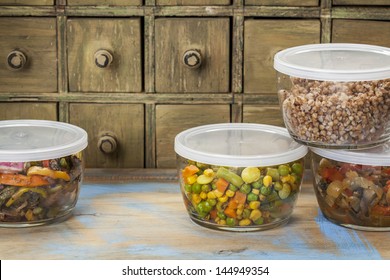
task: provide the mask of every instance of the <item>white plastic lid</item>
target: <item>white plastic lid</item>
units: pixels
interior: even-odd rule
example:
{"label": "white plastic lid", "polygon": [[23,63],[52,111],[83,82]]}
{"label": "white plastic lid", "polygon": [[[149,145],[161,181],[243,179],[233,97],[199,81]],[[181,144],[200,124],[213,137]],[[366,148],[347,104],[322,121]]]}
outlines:
{"label": "white plastic lid", "polygon": [[20,162],[44,160],[58,158],[76,153],[81,151],[88,146],[86,131],[76,126],[66,123],[52,121],[34,120],[11,120],[9,121],[0,121],[0,162]]}
{"label": "white plastic lid", "polygon": [[356,44],[328,43],[330,44],[312,44],[289,48],[279,52],[274,57],[274,68],[278,71],[284,74],[295,77],[324,81],[370,81],[390,78],[390,48],[372,45]]}
{"label": "white plastic lid", "polygon": [[205,125],[186,130],[178,134],[175,139],[175,150],[177,154],[187,159],[203,163],[215,165],[237,167],[260,166],[271,166],[291,162],[299,159],[305,156],[308,151],[307,147],[299,144],[292,139],[285,128],[268,125],[243,123],[224,123],[220,124]]}
{"label": "white plastic lid", "polygon": [[354,164],[368,165],[373,166],[390,166],[390,147],[389,142],[372,148],[359,150],[333,150],[323,149],[311,147],[312,152],[328,159]]}

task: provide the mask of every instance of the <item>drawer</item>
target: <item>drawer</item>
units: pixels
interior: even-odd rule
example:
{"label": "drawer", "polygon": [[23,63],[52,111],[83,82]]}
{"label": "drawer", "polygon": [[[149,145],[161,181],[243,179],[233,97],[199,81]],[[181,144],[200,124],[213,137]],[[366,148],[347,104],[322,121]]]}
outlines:
{"label": "drawer", "polygon": [[88,146],[85,153],[86,159],[86,167],[97,168],[144,168],[144,106],[141,104],[90,104],[72,103],[69,107],[69,122],[83,128],[88,132]]}
{"label": "drawer", "polygon": [[38,5],[54,5],[54,0],[0,0],[0,5]]}
{"label": "drawer", "polygon": [[333,20],[332,29],[332,42],[338,42],[361,43],[368,44],[381,45],[386,47],[390,47],[390,21],[381,21],[359,20]]}
{"label": "drawer", "polygon": [[56,37],[56,18],[50,18],[4,17],[0,19],[0,92],[21,92],[25,93],[34,92],[57,92],[57,60]]}
{"label": "drawer", "polygon": [[156,105],[156,148],[157,162],[156,164],[158,168],[176,168],[176,155],[174,151],[174,139],[177,134],[186,129],[197,126],[206,124],[230,122],[230,105],[213,105],[206,104],[202,105]]}
{"label": "drawer", "polygon": [[142,5],[142,0],[67,0],[67,5],[85,5],[83,6],[90,5],[115,5],[138,5],[138,6]]}
{"label": "drawer", "polygon": [[369,1],[365,0],[333,0],[333,5],[390,5],[390,1],[388,0],[373,0]]}
{"label": "drawer", "polygon": [[244,52],[244,93],[250,93],[277,94],[276,81],[276,72],[273,68],[273,57],[277,52],[286,48],[304,44],[320,43],[320,20],[261,20],[255,19],[245,21],[244,30],[245,35]]}
{"label": "drawer", "polygon": [[231,4],[231,0],[196,0],[198,1],[190,0],[156,0],[156,5],[162,5],[171,6],[175,5],[179,6],[184,5],[196,6],[209,5],[229,5]]}
{"label": "drawer", "polygon": [[155,36],[156,48],[155,52],[156,66],[156,91],[173,93],[182,92],[200,93],[215,92],[229,92],[230,34],[230,26],[229,19],[225,18],[161,18],[156,20],[155,25]]}
{"label": "drawer", "polygon": [[243,105],[243,122],[250,123],[256,123],[272,125],[284,127],[283,116],[280,107],[277,105],[248,105]]}
{"label": "drawer", "polygon": [[142,91],[141,62],[141,30],[139,18],[123,19],[108,19],[75,18],[67,20],[68,57],[69,85],[69,90],[73,92],[138,92]]}
{"label": "drawer", "polygon": [[0,120],[26,119],[33,119],[50,120],[57,121],[57,103],[31,103],[11,102],[13,103],[7,102],[0,102]]}
{"label": "drawer", "polygon": [[245,0],[245,5],[252,5],[277,6],[318,6],[319,4],[319,0]]}

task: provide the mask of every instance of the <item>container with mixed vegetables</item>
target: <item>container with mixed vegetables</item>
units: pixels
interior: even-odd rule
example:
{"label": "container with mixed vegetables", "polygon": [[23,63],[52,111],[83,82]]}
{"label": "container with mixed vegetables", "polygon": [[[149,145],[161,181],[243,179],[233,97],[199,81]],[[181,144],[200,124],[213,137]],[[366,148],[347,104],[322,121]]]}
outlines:
{"label": "container with mixed vegetables", "polygon": [[[345,153],[345,160],[340,160],[343,155],[339,153],[338,159],[326,157],[322,154],[325,150],[315,149],[316,153],[312,153],[312,166],[315,190],[319,205],[324,215],[330,220],[338,224],[357,229],[376,230],[390,230],[390,165],[377,165],[383,163],[383,158],[374,158],[377,156],[386,157],[386,153],[382,154],[362,154],[355,158],[355,162],[346,162],[350,153],[356,154],[355,152],[344,151],[340,153]],[[371,161],[365,165],[361,163],[365,161]],[[389,161],[388,156],[385,160]],[[326,151],[327,154],[331,153]]]}
{"label": "container with mixed vegetables", "polygon": [[180,181],[185,204],[192,220],[206,226],[222,229],[228,228],[237,230],[264,229],[279,225],[287,221],[291,214],[299,192],[303,173],[303,159],[279,165],[266,167],[252,167],[238,168],[210,165],[181,158]]}
{"label": "container with mixed vegetables", "polygon": [[82,177],[82,169],[81,152],[73,155],[63,157],[56,159],[26,162],[0,162],[0,225],[8,223],[13,224],[26,224],[33,223],[42,224],[68,215],[73,209],[76,203],[79,191],[79,187]]}

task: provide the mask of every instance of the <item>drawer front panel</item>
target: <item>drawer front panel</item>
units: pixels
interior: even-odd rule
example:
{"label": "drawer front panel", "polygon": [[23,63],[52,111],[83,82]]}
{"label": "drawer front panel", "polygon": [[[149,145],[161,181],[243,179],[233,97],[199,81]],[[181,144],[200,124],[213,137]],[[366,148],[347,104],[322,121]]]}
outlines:
{"label": "drawer front panel", "polygon": [[0,5],[54,5],[54,0],[0,0]]}
{"label": "drawer front panel", "polygon": [[223,18],[216,19],[200,18],[174,18],[170,19],[157,19],[155,24],[156,36],[156,92],[229,92],[229,71],[230,35],[229,19]]}
{"label": "drawer front panel", "polygon": [[144,168],[144,106],[140,104],[87,104],[75,103],[70,105],[69,119],[71,123],[84,128],[88,134],[88,146],[85,153],[86,157],[86,167],[97,168]]}
{"label": "drawer front panel", "polygon": [[333,5],[390,5],[390,1],[388,0],[374,0],[370,1],[364,0],[333,0]]}
{"label": "drawer front panel", "polygon": [[245,22],[244,67],[244,93],[254,93],[277,94],[276,83],[276,72],[273,68],[273,57],[277,52],[286,48],[304,44],[316,43],[320,42],[320,20],[247,20]]}
{"label": "drawer front panel", "polygon": [[386,47],[390,47],[390,21],[378,21],[356,20],[333,20],[332,35],[332,42],[336,42],[361,43],[368,44],[381,45]]}
{"label": "drawer front panel", "polygon": [[31,119],[50,120],[57,121],[57,103],[28,103],[14,102],[10,103],[6,102],[0,102],[0,120],[26,119]]}
{"label": "drawer front panel", "polygon": [[231,0],[195,0],[197,1],[191,0],[156,0],[156,5],[163,5],[170,6],[179,5],[177,6],[184,5],[196,6],[209,5],[227,5],[231,4]]}
{"label": "drawer front panel", "polygon": [[53,18],[24,18],[18,17],[12,18],[4,17],[0,19],[0,92],[21,92],[25,93],[34,92],[57,92],[57,60],[56,37],[56,20]]}
{"label": "drawer front panel", "polygon": [[245,5],[259,5],[282,6],[318,6],[319,4],[319,0],[245,0]]}
{"label": "drawer front panel", "polygon": [[156,105],[156,130],[157,146],[156,144],[157,164],[158,168],[176,168],[176,155],[174,151],[174,139],[178,133],[189,128],[201,125],[216,123],[221,123],[230,122],[230,105]]}
{"label": "drawer front panel", "polygon": [[141,35],[140,19],[69,19],[67,23],[68,49],[69,91],[92,92],[139,92],[142,90],[141,63]]}
{"label": "drawer front panel", "polygon": [[83,6],[90,5],[142,5],[142,0],[67,0],[67,4],[70,5],[85,5]]}
{"label": "drawer front panel", "polygon": [[243,122],[248,123],[255,123],[272,125],[284,127],[284,124],[281,110],[279,106],[273,105],[243,105]]}

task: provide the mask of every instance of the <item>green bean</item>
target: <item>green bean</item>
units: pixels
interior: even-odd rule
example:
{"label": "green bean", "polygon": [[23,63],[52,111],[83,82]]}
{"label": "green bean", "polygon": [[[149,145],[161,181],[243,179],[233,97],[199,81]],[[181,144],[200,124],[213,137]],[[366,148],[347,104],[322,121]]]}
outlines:
{"label": "green bean", "polygon": [[217,172],[216,176],[224,179],[236,186],[239,187],[244,183],[244,182],[240,176],[229,170],[223,167],[220,167]]}

